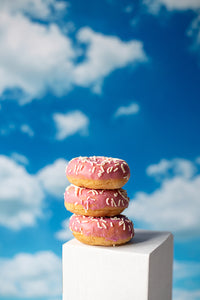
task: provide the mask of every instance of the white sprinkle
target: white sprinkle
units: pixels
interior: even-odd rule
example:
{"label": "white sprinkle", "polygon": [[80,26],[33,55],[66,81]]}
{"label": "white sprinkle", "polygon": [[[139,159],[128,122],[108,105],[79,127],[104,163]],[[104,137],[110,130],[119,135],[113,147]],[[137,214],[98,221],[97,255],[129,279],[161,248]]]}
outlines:
{"label": "white sprinkle", "polygon": [[102,217],[100,218],[102,222],[107,223],[107,221],[102,218],[104,217]]}
{"label": "white sprinkle", "polygon": [[111,198],[111,206],[113,206],[117,207],[117,206],[113,198]]}
{"label": "white sprinkle", "polygon": [[113,227],[113,223],[111,222],[110,221],[110,226]]}
{"label": "white sprinkle", "polygon": [[78,202],[75,202],[74,205],[78,205]]}
{"label": "white sprinkle", "polygon": [[78,196],[78,187],[75,186],[75,196]]}
{"label": "white sprinkle", "polygon": [[94,195],[94,193],[95,195],[94,190],[91,190],[87,191],[88,194],[91,193]]}
{"label": "white sprinkle", "polygon": [[128,227],[129,231],[131,231],[131,226],[129,224]]}
{"label": "white sprinkle", "polygon": [[78,173],[80,166],[79,164],[76,170],[76,175]]}
{"label": "white sprinkle", "polygon": [[129,202],[129,198],[126,196],[127,194],[124,190],[120,190],[122,191],[118,190],[119,194],[123,197],[123,199]]}
{"label": "white sprinkle", "polygon": [[121,199],[119,199],[118,204],[119,207],[120,205]]}
{"label": "white sprinkle", "polygon": [[114,197],[117,197],[118,195],[117,191],[115,194],[114,192]]}
{"label": "white sprinkle", "polygon": [[119,222],[119,226],[122,226],[120,225],[124,224],[124,220],[123,220]]}
{"label": "white sprinkle", "polygon": [[109,198],[106,199],[106,203],[109,207],[110,206],[109,202]]}
{"label": "white sprinkle", "polygon": [[107,170],[107,174],[108,173],[112,172],[113,167],[109,167]]}
{"label": "white sprinkle", "polygon": [[84,165],[81,165],[79,169],[81,171],[84,167]]}
{"label": "white sprinkle", "polygon": [[95,165],[92,169],[92,173],[94,173],[95,169]]}
{"label": "white sprinkle", "polygon": [[82,221],[82,223],[89,223],[87,222],[89,221],[86,220]]}
{"label": "white sprinkle", "polygon": [[114,169],[113,172],[116,172],[118,169],[118,167]]}
{"label": "white sprinkle", "polygon": [[102,165],[100,167],[103,174],[105,171]]}
{"label": "white sprinkle", "polygon": [[89,197],[89,200],[94,201],[95,201],[97,200]]}
{"label": "white sprinkle", "polygon": [[125,173],[127,172],[125,170],[123,164],[121,164],[121,168],[124,174]]}
{"label": "white sprinkle", "polygon": [[93,195],[98,195],[98,191],[96,190],[89,190],[91,191],[87,191],[89,192],[87,193],[92,192]]}
{"label": "white sprinkle", "polygon": [[101,229],[104,227],[101,227],[99,222],[97,222],[97,227]]}
{"label": "white sprinkle", "polygon": [[107,225],[106,227],[105,223],[100,224],[106,229],[107,229]]}
{"label": "white sprinkle", "polygon": [[125,232],[126,226],[125,221],[123,225],[123,229]]}
{"label": "white sprinkle", "polygon": [[100,171],[98,174],[98,177],[101,177],[102,175],[102,173]]}
{"label": "white sprinkle", "polygon": [[122,220],[120,218],[116,217],[112,217],[111,220]]}

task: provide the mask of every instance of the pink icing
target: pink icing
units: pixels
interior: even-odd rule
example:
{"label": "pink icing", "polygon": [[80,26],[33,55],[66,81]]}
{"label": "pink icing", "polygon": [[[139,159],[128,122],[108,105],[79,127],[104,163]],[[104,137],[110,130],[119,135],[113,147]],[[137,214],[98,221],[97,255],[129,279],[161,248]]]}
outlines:
{"label": "pink icing", "polygon": [[126,239],[131,238],[134,236],[134,232],[133,223],[128,218],[123,215],[119,215],[114,217],[89,217],[78,215],[73,215],[70,219],[69,226],[71,231],[73,231],[81,233],[88,236],[90,235],[98,237],[102,237],[108,240],[115,241],[115,242],[122,239]]}
{"label": "pink icing", "polygon": [[120,207],[124,208],[128,207],[129,201],[129,199],[125,190],[121,189],[109,190],[97,190],[85,188],[78,187],[73,185],[71,185],[66,188],[64,196],[64,199],[66,203],[72,203],[76,205],[82,205],[85,209],[86,210],[90,209],[92,210],[96,210],[101,209],[105,207]]}
{"label": "pink icing", "polygon": [[96,180],[102,180],[100,179],[106,180],[111,178],[112,179],[120,179],[124,178],[128,180],[130,176],[130,170],[128,165],[124,160],[115,158],[111,158],[99,156],[94,156],[92,157],[78,157],[73,159],[69,162],[67,167],[66,170],[66,175],[70,177],[77,177]]}

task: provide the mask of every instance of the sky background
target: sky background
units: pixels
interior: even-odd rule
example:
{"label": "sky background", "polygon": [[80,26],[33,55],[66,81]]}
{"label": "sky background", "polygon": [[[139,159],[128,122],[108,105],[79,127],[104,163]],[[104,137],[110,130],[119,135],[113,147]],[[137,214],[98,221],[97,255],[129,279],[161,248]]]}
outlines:
{"label": "sky background", "polygon": [[77,156],[100,155],[125,159],[131,168],[131,178],[125,187],[131,200],[129,208],[125,212],[132,220],[137,228],[171,231],[174,235],[174,277],[173,300],[200,300],[200,163],[199,139],[200,119],[200,0],[158,0],[124,1],[111,0],[93,1],[19,0],[0,0],[0,271],[0,299],[11,300],[19,299],[50,300],[61,300],[61,246],[72,236],[67,227],[70,213],[65,210],[63,202],[63,193],[68,184],[65,174],[65,168],[69,160]]}

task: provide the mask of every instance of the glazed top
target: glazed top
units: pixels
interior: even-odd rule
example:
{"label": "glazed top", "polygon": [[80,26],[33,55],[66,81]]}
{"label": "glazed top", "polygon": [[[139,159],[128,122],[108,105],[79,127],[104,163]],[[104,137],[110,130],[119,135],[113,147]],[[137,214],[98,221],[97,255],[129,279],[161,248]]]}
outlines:
{"label": "glazed top", "polygon": [[128,165],[124,160],[116,158],[105,157],[101,156],[83,157],[79,156],[81,157],[74,158],[69,162],[66,169],[66,174],[68,178],[68,176],[75,177],[80,176],[80,178],[84,178],[96,180],[102,179],[105,180],[112,178],[113,179],[119,179],[124,178],[128,180],[130,176],[130,170]]}
{"label": "glazed top", "polygon": [[83,234],[88,236],[91,235],[105,238],[113,241],[117,241],[121,239],[126,239],[130,237],[132,238],[134,234],[133,224],[131,220],[129,220],[126,216],[122,215],[120,215],[112,217],[89,217],[78,215],[73,215],[70,219],[69,226],[72,231],[83,233]]}
{"label": "glazed top", "polygon": [[112,207],[128,207],[129,201],[129,197],[127,196],[127,192],[123,189],[108,190],[96,189],[97,190],[79,187],[76,186],[71,184],[66,188],[64,196],[65,202],[70,203],[72,203],[76,205],[82,205],[86,210],[90,209],[95,210],[103,208],[107,206]]}

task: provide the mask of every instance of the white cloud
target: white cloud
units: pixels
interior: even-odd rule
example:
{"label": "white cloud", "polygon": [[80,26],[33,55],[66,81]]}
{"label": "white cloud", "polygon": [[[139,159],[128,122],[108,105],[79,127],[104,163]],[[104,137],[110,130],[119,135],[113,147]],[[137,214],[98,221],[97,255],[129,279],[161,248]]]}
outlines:
{"label": "white cloud", "polygon": [[[115,36],[108,36],[95,32],[89,28],[83,28],[78,31],[77,36],[77,40],[72,42],[71,38],[60,29],[53,20],[53,16],[63,12],[69,4],[65,1],[47,0],[17,0],[12,3],[10,1],[2,0],[0,3],[0,26],[1,30],[0,41],[0,76],[1,80],[0,85],[0,93],[1,99],[10,99],[17,100],[20,104],[24,104],[36,99],[42,98],[45,93],[49,90],[58,96],[65,94],[72,88],[77,85],[79,86],[92,88],[94,92],[101,93],[101,86],[104,78],[116,69],[125,67],[129,65],[146,61],[146,56],[143,49],[143,45],[140,41],[134,40],[124,42]],[[85,60],[77,65],[76,61],[80,54],[80,49]],[[48,20],[48,25],[43,24],[35,21],[35,17],[37,19]],[[88,44],[86,48],[81,50],[80,43]],[[34,17],[34,22],[30,18]]]}
{"label": "white cloud", "polygon": [[198,10],[200,7],[200,1],[198,0],[144,0],[145,5],[147,5],[152,13],[158,13],[161,7],[164,6],[170,11],[177,10],[181,11],[186,10]]}
{"label": "white cloud", "polygon": [[17,163],[23,164],[24,165],[28,165],[29,163],[29,162],[26,156],[23,155],[16,152],[14,152],[11,154],[11,158]]}
{"label": "white cloud", "polygon": [[200,275],[200,263],[196,261],[179,261],[175,260],[173,265],[174,271],[174,279],[175,283],[183,279],[188,279],[186,280],[197,277]]}
{"label": "white cloud", "polygon": [[6,11],[15,14],[21,13],[30,15],[32,17],[42,20],[48,20],[59,16],[59,12],[60,13],[68,7],[68,3],[64,1],[50,0],[17,0],[13,1],[1,0],[0,4],[1,6],[1,11]]}
{"label": "white cloud", "polygon": [[171,166],[171,162],[165,159],[162,159],[158,164],[154,164],[149,166],[148,167],[146,171],[146,173],[150,176],[155,176],[166,175],[166,174],[168,170]]}
{"label": "white cloud", "polygon": [[27,124],[22,124],[20,128],[20,131],[30,136],[31,137],[35,136],[34,135],[34,132],[31,127]]}
{"label": "white cloud", "polygon": [[0,158],[0,224],[9,228],[17,230],[25,226],[31,226],[35,225],[36,219],[43,215],[42,210],[42,203],[44,198],[44,194],[38,181],[34,176],[29,174],[24,167],[19,165],[11,159],[5,156],[1,155]]}
{"label": "white cloud", "polygon": [[199,300],[200,298],[200,290],[192,290],[178,289],[174,289],[173,294],[173,300]]}
{"label": "white cloud", "polygon": [[67,161],[63,159],[58,159],[52,164],[48,165],[41,169],[36,174],[32,175],[27,172],[24,166],[19,164],[25,164],[28,162],[27,158],[17,153],[13,153],[11,158],[1,155],[0,156],[0,226],[4,226],[13,230],[19,230],[25,227],[32,226],[36,224],[37,219],[44,216],[44,202],[46,194],[51,194],[59,199],[63,199],[63,194],[66,187],[69,183],[65,175],[65,168],[67,164]]}
{"label": "white cloud", "polygon": [[[30,101],[34,98],[39,98],[49,89],[53,91],[57,96],[70,89],[71,84],[70,75],[73,68],[72,59],[76,56],[70,39],[62,34],[57,25],[53,24],[47,26],[37,23],[33,23],[26,17],[20,14],[12,15],[6,12],[1,12],[0,25],[1,29],[0,42],[0,75],[1,79],[0,86],[0,95],[7,89],[11,89],[16,88],[22,91],[21,96],[20,103],[23,104]],[[17,97],[20,97],[20,93],[17,93]]]}
{"label": "white cloud", "polygon": [[179,175],[179,176],[175,173],[174,177],[168,178],[164,178],[159,188],[150,194],[143,192],[137,192],[127,211],[127,214],[134,219],[139,221],[150,228],[158,230],[168,230],[173,232],[177,238],[186,239],[200,236],[200,212],[199,208],[200,198],[199,199],[200,191],[200,174],[189,178],[187,174],[192,174],[186,170],[182,170]]}
{"label": "white cloud", "polygon": [[33,254],[21,253],[12,258],[6,259],[0,258],[0,267],[2,276],[0,278],[0,297],[11,297],[28,298],[47,297],[52,300],[61,295],[61,284],[62,280],[61,276],[62,272],[61,265],[61,261],[59,257],[50,251],[43,251]]}
{"label": "white cloud", "polygon": [[65,171],[68,161],[64,159],[57,159],[53,164],[45,166],[45,167],[38,172],[37,176],[43,187],[49,194],[51,194],[59,199],[62,198],[63,200],[63,194],[68,184],[69,186],[69,182],[67,179],[65,175]]}
{"label": "white cloud", "polygon": [[162,159],[158,164],[154,164],[149,166],[146,171],[147,175],[155,177],[157,180],[161,180],[165,178],[168,178],[172,176],[180,176],[186,178],[190,178],[197,172],[197,168],[196,167],[190,160],[176,158],[171,160]]}
{"label": "white cloud", "polygon": [[75,79],[74,79],[76,84],[85,87],[91,87],[97,83],[101,82],[104,77],[105,77],[115,70],[121,68],[125,67],[131,64],[142,62],[147,60],[145,53],[143,49],[143,44],[139,41],[133,40],[126,42],[121,41],[118,37],[114,36],[107,36],[100,33],[97,33],[87,27],[86,27],[79,30],[77,37],[78,41],[87,45],[86,57],[84,61],[76,66],[74,71]]}
{"label": "white cloud", "polygon": [[62,229],[55,233],[55,237],[59,240],[63,242],[67,242],[66,241],[73,238],[73,235],[70,229],[69,228],[69,218],[65,220],[64,220],[61,225],[62,227]]}
{"label": "white cloud", "polygon": [[89,121],[88,117],[85,114],[78,110],[64,114],[58,113],[54,113],[53,117],[57,131],[56,134],[56,139],[58,140],[62,140],[69,136],[79,133],[83,135],[87,134],[88,131]]}
{"label": "white cloud", "polygon": [[[173,276],[174,286],[182,286],[184,287],[184,283],[189,281],[198,282],[198,280],[200,273],[200,263],[196,261],[179,261],[175,260],[173,264]],[[199,288],[198,290],[192,289],[194,290],[188,290],[184,288],[181,289],[174,288],[173,291],[173,300],[198,300],[200,296],[200,292]]]}
{"label": "white cloud", "polygon": [[22,124],[19,126],[14,125],[16,124],[11,123],[9,124],[5,124],[0,130],[0,134],[2,135],[6,135],[6,136],[10,134],[14,133],[14,131],[18,130],[24,134],[26,134],[30,137],[33,137],[35,133],[34,132],[32,128],[31,129],[30,125],[26,124]]}
{"label": "white cloud", "polygon": [[136,103],[131,103],[131,104],[127,106],[123,106],[119,107],[115,113],[115,117],[125,116],[130,115],[137,114],[139,112],[140,108],[138,104]]}
{"label": "white cloud", "polygon": [[143,0],[144,5],[148,8],[149,12],[153,14],[158,15],[162,7],[166,8],[168,12],[172,12],[176,11],[183,12],[188,10],[192,10],[196,15],[190,25],[186,33],[192,39],[192,43],[190,47],[191,52],[196,52],[199,56],[200,50],[200,1],[198,0]]}

